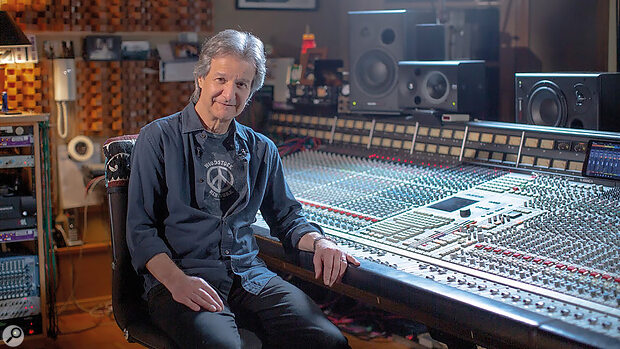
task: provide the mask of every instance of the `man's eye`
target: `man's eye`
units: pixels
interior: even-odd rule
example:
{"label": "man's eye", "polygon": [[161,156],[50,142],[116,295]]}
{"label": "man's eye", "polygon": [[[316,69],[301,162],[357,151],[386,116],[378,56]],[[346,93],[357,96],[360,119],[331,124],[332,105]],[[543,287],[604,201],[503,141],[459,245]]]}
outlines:
{"label": "man's eye", "polygon": [[237,83],[237,86],[240,88],[246,88],[247,86],[247,84],[242,82],[238,82],[240,83]]}
{"label": "man's eye", "polygon": [[219,77],[215,79],[217,82],[225,82],[225,79],[221,77]]}

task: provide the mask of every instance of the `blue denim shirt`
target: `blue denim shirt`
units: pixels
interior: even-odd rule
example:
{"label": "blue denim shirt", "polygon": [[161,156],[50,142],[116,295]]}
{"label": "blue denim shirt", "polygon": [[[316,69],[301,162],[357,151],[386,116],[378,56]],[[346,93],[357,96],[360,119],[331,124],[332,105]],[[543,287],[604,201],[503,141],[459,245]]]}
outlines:
{"label": "blue denim shirt", "polygon": [[145,296],[152,287],[160,283],[146,270],[146,263],[155,255],[165,252],[186,275],[200,276],[227,297],[232,283],[232,273],[239,275],[244,289],[254,294],[258,293],[275,274],[267,269],[264,262],[257,256],[259,251],[251,226],[259,209],[270,228],[271,235],[278,238],[286,248],[296,248],[303,234],[321,230],[308,222],[301,214],[301,206],[294,198],[284,178],[282,164],[277,148],[273,142],[263,135],[234,121],[231,126],[234,137],[229,138],[236,150],[237,160],[243,162],[246,178],[238,204],[224,216],[208,214],[204,200],[212,200],[206,193],[206,169],[200,161],[201,154],[210,150],[202,148],[206,132],[194,108],[194,103],[190,103],[180,112],[153,122],[142,128],[133,149],[128,194],[127,241],[133,265],[139,274],[144,276]]}

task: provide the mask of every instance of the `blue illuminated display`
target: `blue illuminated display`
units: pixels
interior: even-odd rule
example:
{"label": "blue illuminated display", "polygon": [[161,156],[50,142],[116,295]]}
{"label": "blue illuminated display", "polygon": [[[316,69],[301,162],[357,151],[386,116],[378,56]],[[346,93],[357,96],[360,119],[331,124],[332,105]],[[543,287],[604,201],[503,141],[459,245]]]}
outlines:
{"label": "blue illuminated display", "polygon": [[620,180],[620,143],[600,141],[590,141],[588,148],[588,152],[583,172],[584,176],[603,178],[607,179]]}

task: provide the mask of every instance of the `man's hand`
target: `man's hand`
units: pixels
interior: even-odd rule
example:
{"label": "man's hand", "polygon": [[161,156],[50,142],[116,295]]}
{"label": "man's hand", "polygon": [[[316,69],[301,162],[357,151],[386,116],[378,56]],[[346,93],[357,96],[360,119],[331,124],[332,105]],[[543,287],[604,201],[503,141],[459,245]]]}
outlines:
{"label": "man's hand", "polygon": [[224,306],[222,301],[217,293],[203,278],[188,276],[180,269],[176,265],[166,253],[160,253],[151,258],[147,263],[146,266],[149,271],[156,278],[170,291],[175,301],[185,305],[194,311],[198,311],[202,308],[212,312],[218,312],[223,310]]}
{"label": "man's hand", "polygon": [[166,286],[171,293],[175,301],[185,305],[194,311],[198,311],[202,308],[211,312],[217,312],[222,311],[224,306],[222,300],[214,289],[203,279],[199,277],[194,277],[183,274],[181,275],[177,275],[174,279],[170,280]]}
{"label": "man's hand", "polygon": [[349,263],[359,267],[360,262],[352,256],[344,252],[333,242],[327,239],[321,239],[315,243],[316,251],[315,249],[313,260],[315,272],[315,278],[318,279],[322,274],[324,284],[331,287],[338,281],[340,281],[346,270]]}

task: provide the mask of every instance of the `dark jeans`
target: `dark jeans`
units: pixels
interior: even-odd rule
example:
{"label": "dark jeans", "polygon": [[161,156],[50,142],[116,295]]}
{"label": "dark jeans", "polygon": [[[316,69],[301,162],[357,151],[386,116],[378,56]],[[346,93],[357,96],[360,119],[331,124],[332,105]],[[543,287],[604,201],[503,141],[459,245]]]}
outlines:
{"label": "dark jeans", "polygon": [[272,279],[257,296],[244,290],[240,284],[239,277],[235,277],[228,301],[221,295],[225,308],[220,312],[200,311],[196,312],[173,300],[171,293],[161,284],[151,289],[147,297],[151,319],[182,348],[241,348],[241,342],[238,330],[238,323],[241,327],[251,329],[260,337],[264,348],[350,348],[346,339],[335,325],[326,318],[319,308],[304,292],[277,276]]}

